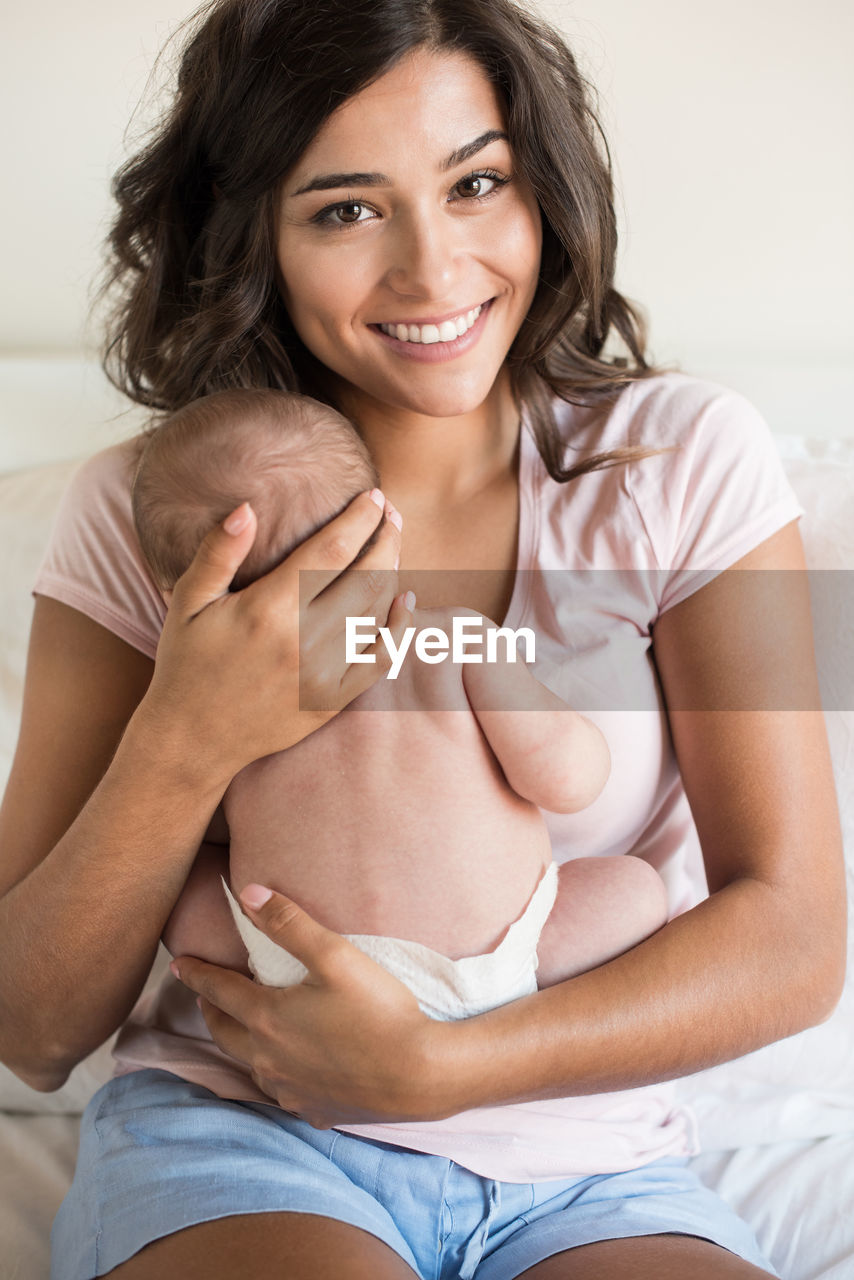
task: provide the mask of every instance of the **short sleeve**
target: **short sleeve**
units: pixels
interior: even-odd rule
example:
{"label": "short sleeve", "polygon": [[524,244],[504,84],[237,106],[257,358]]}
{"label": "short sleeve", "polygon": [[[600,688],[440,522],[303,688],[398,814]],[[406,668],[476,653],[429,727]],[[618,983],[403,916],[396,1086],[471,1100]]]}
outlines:
{"label": "short sleeve", "polygon": [[34,583],[33,592],[63,602],[91,618],[146,655],[154,658],[165,614],[165,604],[150,577],[139,549],[131,512],[130,489],[136,452],[133,440],[97,453],[76,470],[62,499],[48,546]]}
{"label": "short sleeve", "polygon": [[631,465],[629,485],[658,569],[658,614],[689,597],[714,575],[726,569],[803,512],[787,478],[770,429],[759,412],[742,395],[699,381],[676,377],[649,398],[634,416],[633,442],[666,451]]}

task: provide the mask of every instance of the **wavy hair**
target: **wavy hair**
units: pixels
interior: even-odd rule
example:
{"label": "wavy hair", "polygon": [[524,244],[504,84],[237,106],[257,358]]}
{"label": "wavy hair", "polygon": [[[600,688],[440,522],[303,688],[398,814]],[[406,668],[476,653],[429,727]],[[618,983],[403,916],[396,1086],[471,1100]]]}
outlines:
{"label": "wavy hair", "polygon": [[[507,357],[514,395],[525,408],[541,455],[552,477],[559,481],[649,453],[627,447],[564,466],[566,447],[554,417],[554,398],[587,406],[610,403],[628,383],[656,372],[646,361],[644,325],[636,308],[613,287],[617,241],[610,155],[585,82],[570,50],[554,30],[511,0],[214,0],[196,15],[183,53],[173,103],[146,145],[121,168],[112,184],[119,211],[109,236],[110,255],[103,293],[114,297],[103,364],[111,381],[134,400],[157,411],[173,411],[199,396],[230,388],[280,388],[330,400],[322,367],[298,339],[279,294],[275,269],[275,206],[278,187],[332,112],[417,47],[467,54],[477,61],[502,96],[514,160],[533,188],[542,214],[543,244],[540,279],[534,300]],[[608,358],[604,345],[616,335],[627,354]]]}

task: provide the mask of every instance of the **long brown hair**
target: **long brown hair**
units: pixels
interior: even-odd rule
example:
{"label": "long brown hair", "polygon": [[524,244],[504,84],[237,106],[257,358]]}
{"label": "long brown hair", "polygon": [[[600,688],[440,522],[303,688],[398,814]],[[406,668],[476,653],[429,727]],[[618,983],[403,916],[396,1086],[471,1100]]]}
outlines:
{"label": "long brown hair", "polygon": [[[543,237],[541,275],[534,301],[507,358],[515,396],[526,410],[542,457],[553,478],[566,481],[590,469],[644,455],[627,447],[564,467],[565,444],[554,415],[554,397],[581,405],[609,404],[628,383],[656,372],[646,362],[643,324],[637,311],[614,287],[616,227],[610,157],[585,81],[560,35],[510,0],[216,0],[198,14],[181,62],[173,105],[146,146],[120,169],[112,186],[120,209],[109,238],[110,258],[104,292],[118,295],[108,328],[105,367],[112,382],[137,402],[170,412],[201,395],[232,387],[275,387],[329,399],[323,368],[297,337],[276,287],[274,233],[276,192],[330,113],[417,47],[466,53],[477,61],[503,97],[514,160],[531,184],[541,207]],[[617,359],[605,356],[605,343],[617,335],[626,353]]]}

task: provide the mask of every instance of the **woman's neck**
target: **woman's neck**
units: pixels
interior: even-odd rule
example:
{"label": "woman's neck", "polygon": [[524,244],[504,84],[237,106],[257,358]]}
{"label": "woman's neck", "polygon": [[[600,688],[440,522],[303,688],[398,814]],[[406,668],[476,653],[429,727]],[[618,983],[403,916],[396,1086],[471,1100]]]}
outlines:
{"label": "woman's neck", "polygon": [[383,489],[399,504],[440,507],[449,501],[455,504],[470,499],[514,473],[519,430],[519,414],[510,389],[509,376],[500,375],[486,400],[474,411],[447,419],[428,417],[357,397],[340,396],[341,411],[354,417],[380,474]]}

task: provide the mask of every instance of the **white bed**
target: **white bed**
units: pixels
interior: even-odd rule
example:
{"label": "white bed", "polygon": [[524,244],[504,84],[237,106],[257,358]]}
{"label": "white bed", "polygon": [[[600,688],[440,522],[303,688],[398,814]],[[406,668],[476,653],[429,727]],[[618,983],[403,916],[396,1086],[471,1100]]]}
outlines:
{"label": "white bed", "polygon": [[[827,1024],[734,1063],[695,1076],[682,1086],[697,1108],[706,1153],[696,1161],[700,1174],[753,1223],[766,1250],[785,1280],[854,1280],[854,978],[838,1011]],[[72,360],[0,362],[0,563],[3,598],[0,610],[0,788],[14,747],[30,609],[29,587],[72,462],[48,462],[49,457],[75,458],[133,429],[133,418],[105,428],[103,421],[117,406],[88,365]],[[53,1095],[36,1094],[0,1067],[0,1280],[42,1280],[49,1275],[49,1225],[69,1180],[74,1161],[80,1109],[111,1068],[107,1046],[78,1068],[64,1089]],[[807,514],[802,527],[811,568],[854,570],[854,441],[817,441],[781,436],[780,449]],[[840,577],[834,580],[833,609],[824,603],[819,611],[821,666],[827,705],[838,704],[854,659],[854,609]],[[854,698],[847,708],[828,715],[849,862],[849,882],[854,883]]]}

